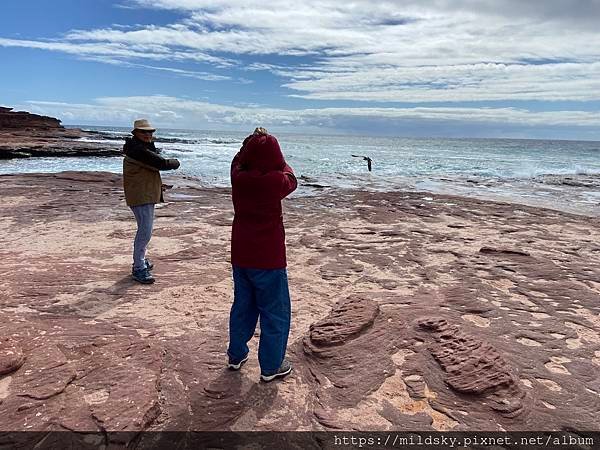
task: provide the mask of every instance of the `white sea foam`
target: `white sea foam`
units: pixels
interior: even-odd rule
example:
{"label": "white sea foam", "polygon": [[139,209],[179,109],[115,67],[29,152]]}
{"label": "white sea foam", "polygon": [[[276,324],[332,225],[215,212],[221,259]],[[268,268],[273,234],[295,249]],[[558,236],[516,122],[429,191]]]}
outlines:
{"label": "white sea foam", "polygon": [[[598,143],[591,142],[482,139],[413,139],[349,136],[282,135],[277,135],[287,159],[294,168],[298,176],[304,175],[312,181],[300,183],[327,185],[336,188],[354,188],[382,190],[397,189],[415,189],[452,194],[507,199],[544,204],[554,201],[557,207],[584,205],[588,207],[597,198],[594,189],[600,190],[600,152]],[[206,132],[159,129],[156,134],[158,146],[166,157],[178,157],[182,163],[179,173],[198,178],[209,185],[225,186],[229,184],[230,163],[245,137],[245,133],[225,132]],[[32,159],[0,161],[0,173],[31,172],[53,172],[63,170],[104,170],[120,173],[122,160],[114,158],[30,158]],[[123,137],[130,135],[130,129],[124,128],[91,127],[98,135],[83,141],[121,146]],[[352,154],[370,156],[373,160],[373,171],[368,173],[366,162],[359,158],[352,158]],[[300,187],[298,194],[304,195],[317,189]]]}

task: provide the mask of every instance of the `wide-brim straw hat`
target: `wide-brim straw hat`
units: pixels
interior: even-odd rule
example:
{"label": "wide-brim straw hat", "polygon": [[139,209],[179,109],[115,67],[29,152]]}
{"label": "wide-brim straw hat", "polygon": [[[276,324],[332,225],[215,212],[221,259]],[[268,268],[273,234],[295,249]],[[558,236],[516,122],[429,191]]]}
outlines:
{"label": "wide-brim straw hat", "polygon": [[132,131],[139,130],[152,131],[156,131],[156,130],[150,123],[147,119],[139,119],[134,121],[134,127]]}

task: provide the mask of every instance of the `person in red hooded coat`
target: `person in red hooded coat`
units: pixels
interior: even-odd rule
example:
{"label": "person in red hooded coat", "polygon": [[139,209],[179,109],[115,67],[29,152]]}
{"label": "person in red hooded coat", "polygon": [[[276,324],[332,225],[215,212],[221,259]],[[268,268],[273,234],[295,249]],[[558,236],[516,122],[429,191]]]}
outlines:
{"label": "person in red hooded coat", "polygon": [[259,317],[261,330],[258,354],[262,381],[268,381],[288,375],[292,369],[291,363],[285,358],[291,318],[291,305],[288,286],[285,240],[281,201],[297,188],[297,181],[292,169],[286,162],[276,139],[263,128],[257,128],[254,133],[245,139],[241,148],[232,161],[231,170],[232,197],[235,214],[232,229],[231,257],[234,285],[234,301],[231,309],[229,326],[230,336],[228,351],[230,369],[237,370],[247,361],[249,351],[247,343],[253,336]]}

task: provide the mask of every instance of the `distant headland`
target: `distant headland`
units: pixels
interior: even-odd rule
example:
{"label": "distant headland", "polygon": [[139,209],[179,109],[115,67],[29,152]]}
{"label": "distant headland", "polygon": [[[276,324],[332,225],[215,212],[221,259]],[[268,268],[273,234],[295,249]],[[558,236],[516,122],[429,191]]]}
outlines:
{"label": "distant headland", "polygon": [[118,156],[122,153],[117,146],[105,143],[89,142],[82,139],[95,137],[94,133],[75,128],[65,128],[57,118],[39,115],[23,111],[14,111],[13,108],[0,106],[0,159],[28,158],[38,156],[50,157],[55,156],[66,157],[89,156]]}

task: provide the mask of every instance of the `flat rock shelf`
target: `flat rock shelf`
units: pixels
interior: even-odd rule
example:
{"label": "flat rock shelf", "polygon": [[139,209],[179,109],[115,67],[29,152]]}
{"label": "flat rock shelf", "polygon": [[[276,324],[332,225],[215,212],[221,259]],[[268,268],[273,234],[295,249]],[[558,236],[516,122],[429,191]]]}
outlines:
{"label": "flat rock shelf", "polygon": [[130,278],[134,218],[124,202],[120,177],[114,174],[66,172],[57,174],[0,176],[2,195],[0,246],[0,413],[2,430],[138,431],[143,430],[487,430],[491,431],[590,430],[597,428],[600,411],[600,227],[599,219],[510,204],[412,192],[337,191],[312,197],[292,197],[284,202],[293,315],[288,354],[296,370],[282,382],[261,385],[254,338],[249,361],[239,373],[225,370],[232,288],[229,255],[230,228],[233,215],[229,190],[196,186],[181,177],[164,177],[173,187],[158,210],[149,251],[157,281],[152,287],[135,284]]}

